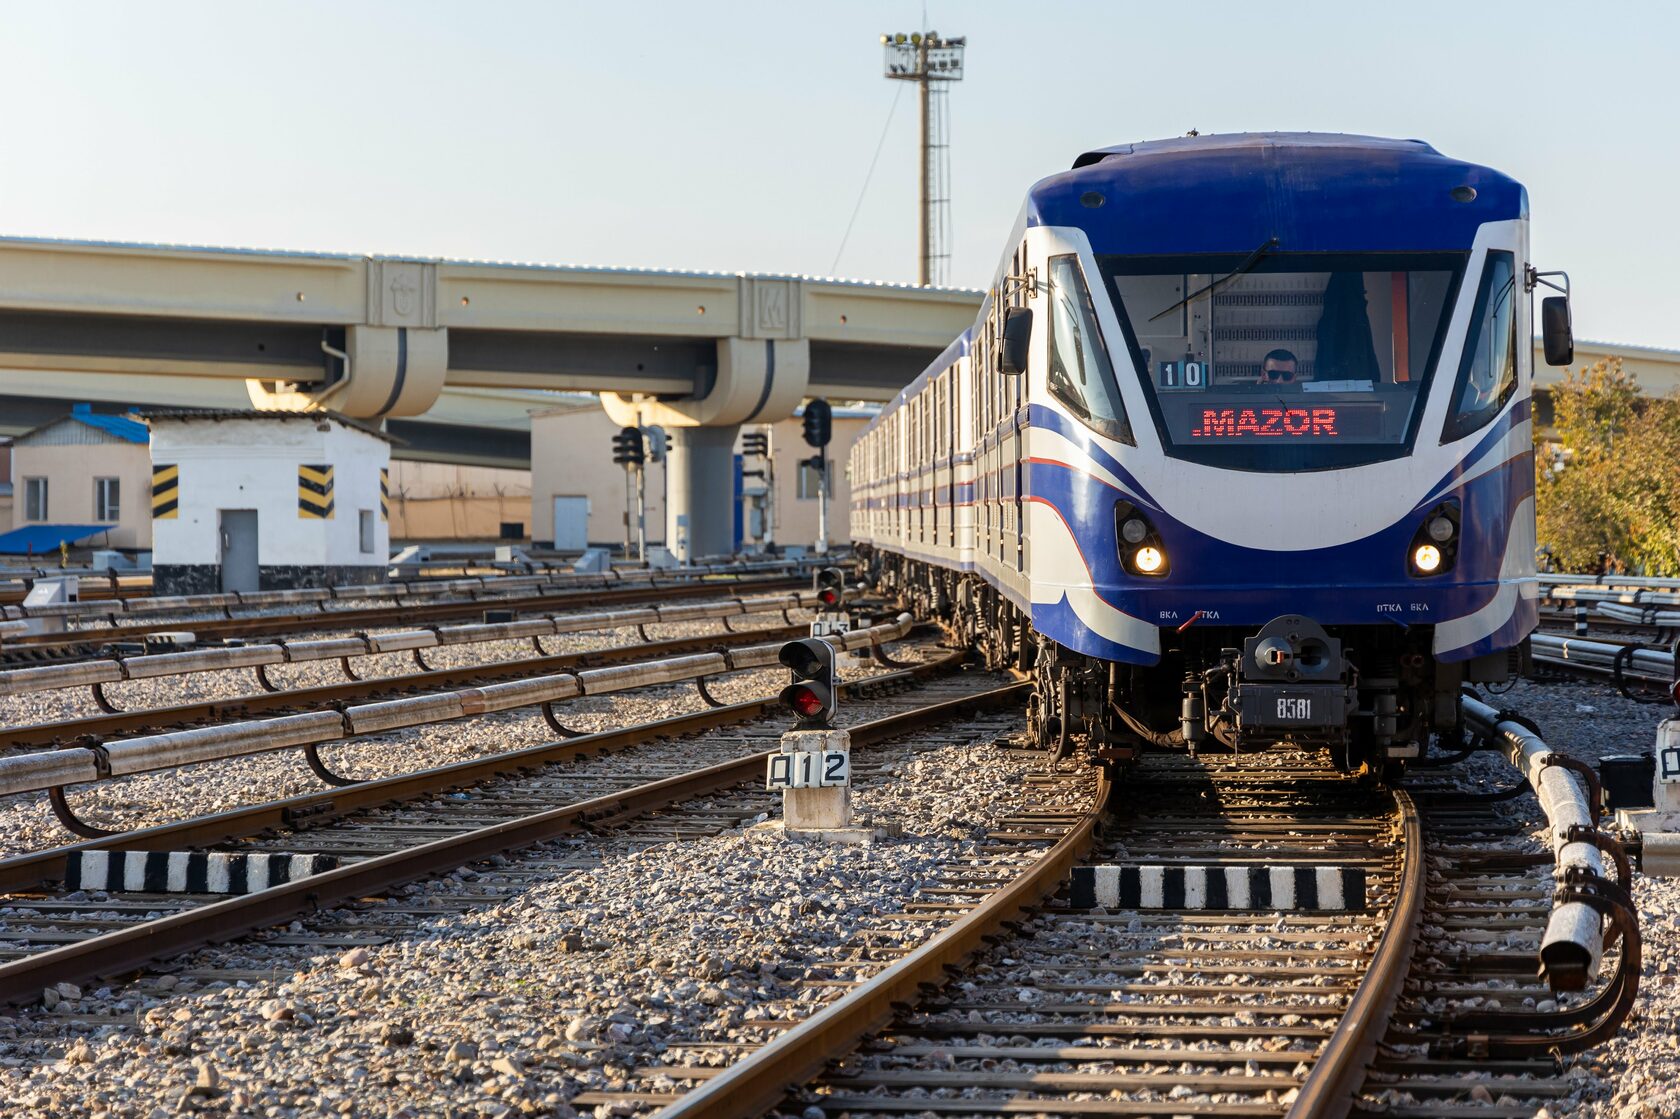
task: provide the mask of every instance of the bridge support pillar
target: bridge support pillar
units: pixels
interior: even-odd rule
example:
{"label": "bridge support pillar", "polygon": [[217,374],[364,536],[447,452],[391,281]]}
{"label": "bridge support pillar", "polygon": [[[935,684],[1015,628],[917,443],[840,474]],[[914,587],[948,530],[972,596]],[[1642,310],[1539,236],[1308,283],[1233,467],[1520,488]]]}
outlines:
{"label": "bridge support pillar", "polygon": [[[667,544],[680,562],[690,563],[701,557],[731,553],[734,549],[735,490],[733,472],[733,449],[741,423],[772,422],[788,417],[803,398],[809,379],[809,342],[803,338],[729,337],[718,339],[716,372],[697,371],[696,395],[685,398],[651,398],[602,392],[602,405],[613,421],[621,426],[661,425],[670,433]],[[786,303],[761,297],[784,288],[763,288],[757,305],[786,313]],[[786,327],[786,318],[775,320]]]}
{"label": "bridge support pillar", "polygon": [[673,428],[668,453],[669,488],[666,535],[672,551],[679,563],[691,563],[699,558],[733,553],[734,496],[733,453],[739,425]]}

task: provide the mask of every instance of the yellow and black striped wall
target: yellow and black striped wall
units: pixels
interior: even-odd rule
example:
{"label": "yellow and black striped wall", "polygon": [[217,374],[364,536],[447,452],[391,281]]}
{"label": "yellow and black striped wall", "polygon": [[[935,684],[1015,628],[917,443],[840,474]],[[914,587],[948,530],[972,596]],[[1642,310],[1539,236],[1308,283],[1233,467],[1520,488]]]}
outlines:
{"label": "yellow and black striped wall", "polygon": [[381,520],[388,523],[390,514],[390,483],[389,478],[390,472],[388,466],[380,469],[380,486]]}
{"label": "yellow and black striped wall", "polygon": [[154,464],[152,468],[152,520],[179,519],[179,464]]}
{"label": "yellow and black striped wall", "polygon": [[334,500],[334,467],[329,464],[299,464],[298,469],[298,514],[300,519],[333,519],[335,507]]}

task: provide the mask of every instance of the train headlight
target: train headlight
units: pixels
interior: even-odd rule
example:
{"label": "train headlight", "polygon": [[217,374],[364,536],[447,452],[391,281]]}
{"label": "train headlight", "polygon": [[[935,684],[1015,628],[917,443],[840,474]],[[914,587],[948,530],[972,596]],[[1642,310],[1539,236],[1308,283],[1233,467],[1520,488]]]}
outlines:
{"label": "train headlight", "polygon": [[1142,520],[1134,517],[1126,520],[1123,524],[1121,530],[1122,538],[1128,543],[1136,545],[1142,543],[1149,534],[1149,528]]}
{"label": "train headlight", "polygon": [[1407,554],[1410,575],[1415,578],[1438,577],[1454,570],[1458,554],[1461,549],[1460,538],[1463,512],[1459,499],[1455,497],[1444,500],[1431,509],[1418,525],[1412,537]]}
{"label": "train headlight", "polygon": [[1165,554],[1158,548],[1150,544],[1137,549],[1134,555],[1134,565],[1138,571],[1147,574],[1154,574],[1159,572],[1165,567]]}

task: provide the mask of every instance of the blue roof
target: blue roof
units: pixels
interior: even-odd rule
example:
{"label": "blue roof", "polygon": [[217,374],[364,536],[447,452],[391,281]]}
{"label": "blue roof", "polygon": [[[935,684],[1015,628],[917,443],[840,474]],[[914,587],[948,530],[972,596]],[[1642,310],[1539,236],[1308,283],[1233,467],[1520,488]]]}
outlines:
{"label": "blue roof", "polygon": [[96,535],[110,531],[115,525],[59,525],[44,524],[22,527],[0,535],[0,554],[26,554],[47,555],[58,551],[61,543],[72,544]]}
{"label": "blue roof", "polygon": [[1481,224],[1527,216],[1526,193],[1521,185],[1499,171],[1446,157],[1422,141],[1311,133],[1256,133],[1189,137],[1121,145],[1081,154],[1072,170],[1042,180],[1031,189],[1028,201],[1029,224],[1084,228],[1098,254],[1249,253],[1273,237],[1280,252],[1467,250]]}
{"label": "blue roof", "polygon": [[145,444],[149,443],[149,430],[144,423],[126,416],[93,413],[89,404],[79,403],[73,406],[70,419],[100,430],[130,443]]}

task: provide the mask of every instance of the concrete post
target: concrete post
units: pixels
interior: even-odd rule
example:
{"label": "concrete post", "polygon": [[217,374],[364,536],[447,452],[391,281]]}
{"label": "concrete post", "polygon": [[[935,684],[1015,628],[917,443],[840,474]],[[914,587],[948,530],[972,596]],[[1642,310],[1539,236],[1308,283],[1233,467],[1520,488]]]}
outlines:
{"label": "concrete post", "polygon": [[[785,828],[791,831],[847,829],[852,825],[849,783],[841,785],[790,787],[783,790],[783,819]],[[808,731],[793,731],[783,735],[782,752],[793,756],[795,772],[808,767],[814,776],[822,773],[825,754],[844,753],[849,755],[850,745],[849,733],[842,729]],[[802,768],[800,760],[806,757],[810,759]]]}
{"label": "concrete post", "polygon": [[666,534],[679,563],[692,564],[696,557],[723,555],[732,553],[734,513],[733,452],[739,425],[672,428],[667,467],[670,474]]}

